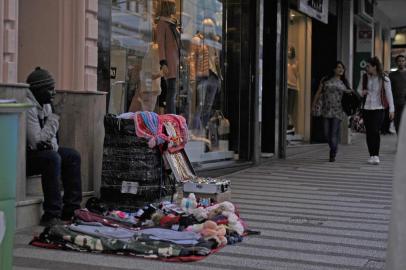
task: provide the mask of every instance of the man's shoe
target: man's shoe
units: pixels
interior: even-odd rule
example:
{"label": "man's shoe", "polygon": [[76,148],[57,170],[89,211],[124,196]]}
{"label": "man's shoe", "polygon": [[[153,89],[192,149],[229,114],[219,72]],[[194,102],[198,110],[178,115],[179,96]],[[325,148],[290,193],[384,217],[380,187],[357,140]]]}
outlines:
{"label": "man's shoe", "polygon": [[376,165],[379,165],[380,161],[379,156],[374,156],[374,163],[372,164]]}
{"label": "man's shoe", "polygon": [[330,150],[329,157],[329,162],[335,162],[336,153],[335,152]]}
{"label": "man's shoe", "polygon": [[370,158],[368,160],[368,164],[372,164],[371,165],[375,164],[375,156],[370,156]]}
{"label": "man's shoe", "polygon": [[42,216],[40,222],[40,226],[47,227],[51,227],[57,225],[64,225],[60,218],[56,217],[50,217]]}

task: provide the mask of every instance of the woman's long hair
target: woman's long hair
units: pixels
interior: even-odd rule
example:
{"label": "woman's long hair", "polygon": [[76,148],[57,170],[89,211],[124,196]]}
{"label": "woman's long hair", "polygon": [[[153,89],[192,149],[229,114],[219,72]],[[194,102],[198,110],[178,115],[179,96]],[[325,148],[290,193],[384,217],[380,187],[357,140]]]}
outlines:
{"label": "woman's long hair", "polygon": [[368,59],[367,62],[368,63],[372,66],[376,67],[377,76],[383,80],[387,81],[386,76],[386,75],[383,69],[383,66],[381,62],[378,57],[375,56]]}
{"label": "woman's long hair", "polygon": [[345,75],[346,71],[346,68],[342,61],[337,61],[334,67],[328,75],[322,79],[323,84],[326,80],[327,81],[336,76],[335,71],[336,67],[337,69],[338,65],[341,65],[343,67],[344,71],[342,75],[340,76],[340,80],[343,82],[347,89],[351,89],[351,87],[348,80],[347,79]]}

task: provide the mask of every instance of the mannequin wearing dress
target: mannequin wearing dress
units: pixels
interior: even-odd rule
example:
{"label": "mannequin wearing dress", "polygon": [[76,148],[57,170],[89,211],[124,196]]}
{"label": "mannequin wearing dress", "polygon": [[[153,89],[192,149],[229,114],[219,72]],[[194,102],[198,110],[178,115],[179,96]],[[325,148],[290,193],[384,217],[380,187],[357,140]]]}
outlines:
{"label": "mannequin wearing dress", "polygon": [[298,67],[296,57],[296,52],[294,47],[293,46],[289,48],[288,53],[287,77],[288,93],[288,130],[292,130],[294,128],[294,124],[293,115],[295,110],[295,106],[297,102],[299,87],[299,78]]}
{"label": "mannequin wearing dress", "polygon": [[142,69],[140,73],[140,77],[141,81],[140,90],[139,100],[141,104],[142,111],[154,111],[155,109],[157,98],[161,93],[161,72],[159,62],[159,57],[158,44],[151,42],[148,49],[147,53],[143,59],[142,64]]}

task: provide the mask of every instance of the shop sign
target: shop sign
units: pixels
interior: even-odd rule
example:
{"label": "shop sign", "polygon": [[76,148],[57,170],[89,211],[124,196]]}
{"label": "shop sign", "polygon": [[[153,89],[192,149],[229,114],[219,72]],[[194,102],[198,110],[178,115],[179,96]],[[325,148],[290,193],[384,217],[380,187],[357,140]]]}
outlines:
{"label": "shop sign", "polygon": [[298,0],[298,9],[309,16],[314,18],[327,24],[328,22],[329,2],[328,0]]}
{"label": "shop sign", "polygon": [[354,55],[353,70],[353,83],[354,87],[358,86],[360,79],[365,71],[366,66],[367,62],[366,61],[370,58],[372,54],[373,44],[373,29],[368,26],[363,26],[359,25],[357,28],[356,43],[356,51]]}
{"label": "shop sign", "polygon": [[357,30],[357,40],[356,51],[359,52],[370,52],[372,51],[373,41],[373,29],[369,27],[364,28],[364,27],[359,26]]}

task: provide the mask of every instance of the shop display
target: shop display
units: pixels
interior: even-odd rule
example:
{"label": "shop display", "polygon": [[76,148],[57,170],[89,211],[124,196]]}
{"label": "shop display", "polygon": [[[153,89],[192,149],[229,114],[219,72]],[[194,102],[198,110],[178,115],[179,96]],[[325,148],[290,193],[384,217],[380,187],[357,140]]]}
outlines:
{"label": "shop display", "polygon": [[173,0],[163,0],[161,3],[157,26],[157,41],[159,49],[159,63],[160,63],[164,78],[166,79],[167,90],[166,95],[166,108],[165,112],[168,114],[176,114],[177,77],[179,76],[179,63],[181,44],[181,36],[179,26],[176,17],[176,2]]}
{"label": "shop display", "polygon": [[[128,111],[154,111],[156,106],[157,101],[157,97],[161,94],[161,80],[162,72],[160,68],[159,61],[159,48],[157,43],[154,41],[150,43],[146,54],[142,60],[141,70],[139,71],[140,83],[140,88],[138,92],[133,97],[132,105]],[[138,101],[140,103],[140,107],[138,109],[136,105]]]}
{"label": "shop display", "polygon": [[[216,0],[199,1],[189,0],[180,1],[170,0],[143,0],[135,1],[126,0],[112,2],[112,21],[110,62],[111,76],[111,89],[109,95],[109,113],[117,114],[128,111],[132,112],[143,111],[182,115],[190,127],[191,139],[196,141],[195,145],[202,145],[198,142],[211,142],[205,146],[192,148],[199,152],[191,158],[200,157],[196,162],[218,159],[218,155],[203,154],[214,151],[229,152],[228,143],[228,137],[224,136],[224,121],[211,120],[217,110],[221,109],[223,96],[221,92],[223,74],[225,70],[223,66],[224,57],[223,46],[223,2]],[[229,153],[228,158],[233,156]]]}
{"label": "shop display", "polygon": [[212,114],[212,107],[217,93],[220,89],[220,81],[222,78],[220,64],[220,57],[221,45],[219,42],[219,38],[216,34],[216,26],[214,22],[211,18],[206,18],[202,21],[201,31],[198,31],[191,40],[190,61],[190,80],[196,82],[196,109],[192,124],[192,129],[207,129],[207,125]]}
{"label": "shop display", "polygon": [[294,129],[295,125],[294,120],[295,119],[294,115],[298,98],[299,84],[299,75],[298,66],[295,47],[293,45],[289,47],[288,52],[287,74],[288,94],[288,130],[291,134],[295,134]]}

